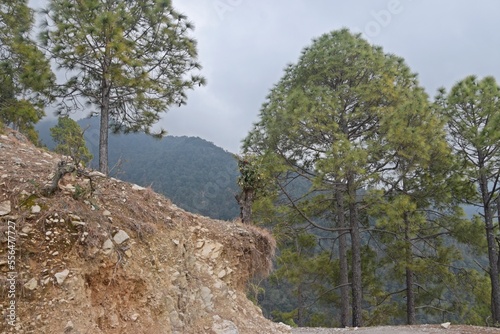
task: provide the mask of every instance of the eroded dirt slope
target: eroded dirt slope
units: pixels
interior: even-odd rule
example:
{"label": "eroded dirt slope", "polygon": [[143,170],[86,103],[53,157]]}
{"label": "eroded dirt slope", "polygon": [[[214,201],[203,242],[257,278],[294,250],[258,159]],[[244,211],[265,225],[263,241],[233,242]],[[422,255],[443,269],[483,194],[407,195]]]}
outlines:
{"label": "eroded dirt slope", "polygon": [[[289,333],[290,329],[284,325],[273,323],[263,317],[260,309],[245,297],[245,285],[251,275],[266,275],[274,248],[272,237],[265,231],[231,222],[213,220],[180,210],[167,199],[151,190],[103,176],[96,172],[70,173],[58,182],[56,191],[48,196],[47,190],[52,181],[57,165],[64,158],[33,146],[16,132],[6,129],[0,137],[0,311],[0,333]],[[8,261],[8,252],[15,250],[15,263]],[[12,300],[16,305],[13,313]]]}

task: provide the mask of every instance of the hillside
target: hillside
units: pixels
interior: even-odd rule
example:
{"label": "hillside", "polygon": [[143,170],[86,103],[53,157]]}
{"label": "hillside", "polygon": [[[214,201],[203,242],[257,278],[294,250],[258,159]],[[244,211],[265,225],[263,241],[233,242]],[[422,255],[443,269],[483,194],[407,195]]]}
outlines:
{"label": "hillside", "polygon": [[290,333],[289,327],[266,320],[260,310],[245,297],[245,285],[251,277],[268,275],[275,245],[272,237],[266,231],[234,222],[215,220],[184,211],[154,191],[113,178],[107,178],[96,172],[85,171],[68,173],[58,181],[54,194],[48,190],[61,157],[34,147],[19,133],[6,129],[0,136],[0,279],[2,283],[0,310],[3,316],[0,325],[0,333]]}
{"label": "hillside", "polygon": [[[164,195],[177,205],[185,210],[218,219],[231,220],[239,215],[238,205],[234,197],[239,190],[236,182],[238,175],[237,162],[233,155],[212,143],[197,137],[180,137],[168,136],[160,140],[142,133],[130,134],[111,134],[109,138],[109,163],[111,174],[125,181],[145,186],[151,186],[155,191]],[[86,145],[94,156],[90,166],[95,168],[98,164],[99,118],[86,118],[78,121],[79,125],[85,130]],[[49,129],[57,123],[45,120],[37,125],[41,140],[49,149],[53,149],[55,145],[51,138]]]}

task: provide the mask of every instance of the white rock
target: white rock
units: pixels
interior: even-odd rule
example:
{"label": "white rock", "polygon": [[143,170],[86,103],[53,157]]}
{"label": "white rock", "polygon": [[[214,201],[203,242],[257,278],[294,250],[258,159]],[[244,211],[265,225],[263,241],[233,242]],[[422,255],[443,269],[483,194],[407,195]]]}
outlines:
{"label": "white rock", "polygon": [[126,241],[130,238],[126,232],[122,230],[120,230],[114,235],[113,239],[115,242],[115,243],[119,245]]}
{"label": "white rock", "polygon": [[77,221],[81,221],[82,219],[78,216],[73,214],[69,214],[69,217],[73,220]]}
{"label": "white rock", "polygon": [[33,277],[33,278],[28,281],[24,286],[26,289],[31,290],[31,291],[36,289],[38,285],[37,279]]}
{"label": "white rock", "polygon": [[441,326],[442,328],[447,329],[449,328],[451,324],[450,322],[445,322],[447,323],[442,323]]}
{"label": "white rock", "polygon": [[66,269],[61,272],[59,272],[54,275],[56,279],[58,284],[61,285],[62,285],[69,274],[69,270],[67,269]]}
{"label": "white rock", "polygon": [[218,278],[222,279],[222,278],[226,276],[227,274],[226,270],[222,269],[224,270],[221,270],[218,274]]}
{"label": "white rock", "polygon": [[107,239],[104,243],[102,247],[103,250],[105,254],[110,254],[113,248],[113,242],[109,239]]}
{"label": "white rock", "polygon": [[139,316],[139,314],[135,313],[131,315],[130,319],[135,322],[138,318]]}
{"label": "white rock", "polygon": [[227,320],[223,320],[218,316],[213,316],[214,322],[212,326],[212,331],[216,334],[239,334],[239,331],[236,325],[231,321]]}
{"label": "white rock", "polygon": [[41,211],[41,207],[38,205],[33,205],[35,206],[31,207],[31,213],[35,214],[40,212]]}
{"label": "white rock", "polygon": [[132,190],[135,190],[140,191],[145,190],[145,188],[135,184],[132,186]]}
{"label": "white rock", "polygon": [[70,319],[66,324],[64,330],[65,333],[72,331],[74,329],[74,325],[72,321]]}
{"label": "white rock", "polygon": [[96,171],[92,171],[91,173],[90,171],[88,175],[91,177],[95,176],[106,177],[106,175],[100,172]]}
{"label": "white rock", "polygon": [[8,199],[7,201],[0,202],[0,216],[3,216],[9,214],[11,211],[11,203]]}
{"label": "white rock", "polygon": [[104,210],[103,213],[104,216],[110,216],[111,214],[111,212],[107,210]]}

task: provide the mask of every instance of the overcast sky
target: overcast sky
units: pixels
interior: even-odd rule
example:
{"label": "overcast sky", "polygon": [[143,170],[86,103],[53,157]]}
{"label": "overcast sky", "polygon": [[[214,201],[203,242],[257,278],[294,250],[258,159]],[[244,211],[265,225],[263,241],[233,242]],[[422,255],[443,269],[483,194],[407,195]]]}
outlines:
{"label": "overcast sky", "polygon": [[[202,74],[207,78],[207,85],[189,92],[188,105],[180,108],[172,108],[159,123],[172,135],[198,136],[237,154],[242,140],[257,120],[260,107],[273,84],[281,78],[285,64],[297,62],[301,49],[311,44],[312,39],[330,31],[346,27],[355,32],[361,33],[370,43],[384,47],[384,51],[404,58],[414,73],[418,73],[421,84],[432,98],[440,86],[448,88],[471,73],[481,77],[492,74],[500,83],[500,1],[496,0],[350,0],[173,0],[174,8],[188,16],[195,26],[193,36],[198,42],[199,60],[203,67]],[[43,0],[31,0],[35,8]]]}

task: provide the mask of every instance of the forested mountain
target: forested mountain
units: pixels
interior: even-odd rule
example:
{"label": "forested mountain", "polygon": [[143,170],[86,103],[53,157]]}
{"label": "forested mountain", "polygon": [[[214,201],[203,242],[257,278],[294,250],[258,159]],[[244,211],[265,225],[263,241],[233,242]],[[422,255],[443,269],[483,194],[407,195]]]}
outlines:
{"label": "forested mountain", "polygon": [[[180,207],[191,212],[198,213],[214,218],[230,220],[238,216],[239,212],[238,205],[234,197],[238,191],[238,186],[236,180],[238,175],[237,162],[232,153],[226,151],[210,142],[197,137],[180,137],[168,136],[160,140],[144,134],[123,134],[111,135],[109,139],[109,161],[110,175],[143,186],[150,186],[156,191],[163,194]],[[97,117],[78,121],[82,129],[86,129],[84,134],[88,147],[95,158],[89,163],[92,168],[97,168],[99,123]],[[37,125],[41,141],[51,149],[55,146],[50,135],[50,127],[54,126],[56,122],[44,121]]]}

